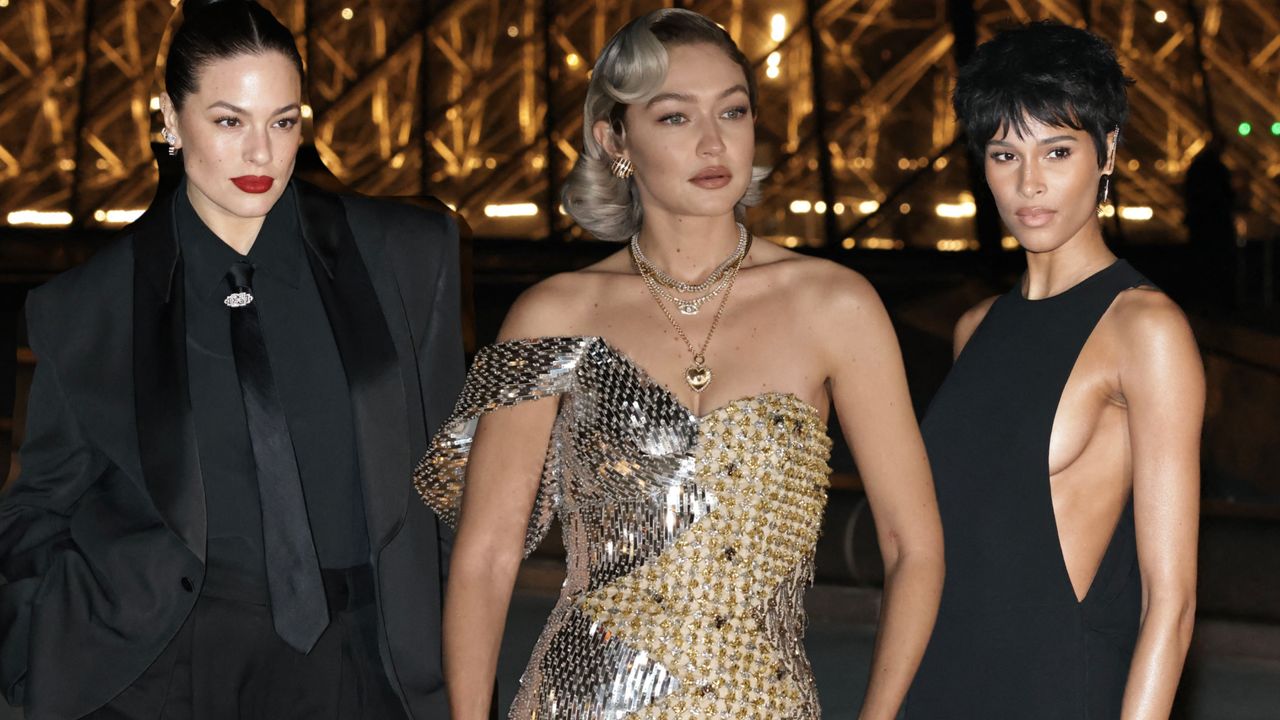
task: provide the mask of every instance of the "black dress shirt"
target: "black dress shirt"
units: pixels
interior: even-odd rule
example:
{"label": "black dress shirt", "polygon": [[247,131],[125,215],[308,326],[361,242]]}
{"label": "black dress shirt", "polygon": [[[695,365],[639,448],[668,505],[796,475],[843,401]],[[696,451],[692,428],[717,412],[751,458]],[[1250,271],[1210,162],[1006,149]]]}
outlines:
{"label": "black dress shirt", "polygon": [[188,199],[185,181],[176,196],[175,223],[180,245],[186,309],[189,384],[206,499],[208,538],[207,558],[212,592],[217,581],[256,590],[265,589],[261,512],[255,467],[231,344],[229,309],[222,303],[229,290],[226,274],[232,263],[246,258],[254,267],[254,293],[273,374],[293,443],[318,558],[323,568],[343,568],[370,562],[362,492],[354,447],[354,431],[347,380],[329,322],[306,256],[293,189],[289,187],[270,211],[248,256],[242,256],[219,239],[200,219]]}

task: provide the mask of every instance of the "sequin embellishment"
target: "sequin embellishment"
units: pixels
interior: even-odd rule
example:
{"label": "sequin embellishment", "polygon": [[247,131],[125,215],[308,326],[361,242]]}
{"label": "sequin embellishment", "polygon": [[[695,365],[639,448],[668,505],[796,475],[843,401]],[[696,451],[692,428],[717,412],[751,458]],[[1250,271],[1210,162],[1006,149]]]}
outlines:
{"label": "sequin embellishment", "polygon": [[811,719],[820,717],[816,688],[803,647],[803,593],[812,580],[813,556],[826,499],[830,442],[816,410],[791,394],[768,393],[735,401],[699,419],[602,338],[566,337],[513,341],[487,347],[478,354],[457,407],[415,472],[415,485],[427,503],[448,523],[455,524],[468,453],[478,417],[494,409],[557,394],[561,400],[526,541],[526,554],[538,545],[554,515],[561,521],[568,557],[568,580],[529,661],[510,718],[589,720],[712,718]]}

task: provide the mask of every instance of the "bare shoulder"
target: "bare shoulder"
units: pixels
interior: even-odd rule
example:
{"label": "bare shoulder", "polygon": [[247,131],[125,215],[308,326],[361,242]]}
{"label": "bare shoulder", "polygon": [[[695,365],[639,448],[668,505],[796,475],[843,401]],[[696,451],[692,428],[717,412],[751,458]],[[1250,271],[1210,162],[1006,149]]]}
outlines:
{"label": "bare shoulder", "polygon": [[1190,324],[1185,314],[1177,304],[1164,293],[1154,288],[1144,286],[1126,290],[1117,297],[1110,312],[1116,338],[1120,338],[1127,355],[1148,356],[1153,353],[1188,352],[1198,353]]}
{"label": "bare shoulder", "polygon": [[811,337],[835,368],[852,357],[861,361],[881,358],[883,353],[896,354],[898,346],[895,332],[887,311],[876,289],[861,273],[833,261],[788,252],[789,257],[779,262],[774,269],[777,286],[771,289],[771,295],[782,299],[790,308],[789,317],[811,319],[805,326],[811,328]]}
{"label": "bare shoulder", "polygon": [[499,340],[584,334],[590,308],[610,281],[618,276],[617,263],[611,263],[612,257],[580,270],[559,273],[539,282],[522,293],[510,308],[499,333]]}
{"label": "bare shoulder", "polygon": [[955,326],[953,334],[953,343],[954,357],[958,357],[961,351],[978,327],[982,322],[999,296],[991,296],[981,301],[969,309],[960,317]]}
{"label": "bare shoulder", "polygon": [[847,323],[869,310],[875,313],[883,312],[883,304],[873,286],[863,275],[852,269],[829,260],[804,255],[777,247],[779,253],[773,263],[779,283],[787,294],[831,319]]}

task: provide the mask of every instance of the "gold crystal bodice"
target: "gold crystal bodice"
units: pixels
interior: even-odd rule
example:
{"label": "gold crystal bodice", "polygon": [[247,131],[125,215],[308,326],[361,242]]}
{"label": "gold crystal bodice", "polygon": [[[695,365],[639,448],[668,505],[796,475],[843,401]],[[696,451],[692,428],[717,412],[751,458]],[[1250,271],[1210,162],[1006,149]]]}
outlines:
{"label": "gold crystal bodice", "polygon": [[600,337],[565,337],[512,341],[486,347],[477,356],[453,416],[438,433],[414,476],[423,499],[449,524],[455,524],[468,455],[478,418],[492,409],[557,394],[561,399],[526,540],[526,553],[540,541],[553,517],[560,519],[567,551],[568,578],[525,671],[510,718],[586,720],[716,718],[807,719],[820,717],[816,689],[803,646],[803,595],[812,578],[813,556],[826,499],[830,442],[817,410],[792,394],[766,393],[732,402],[700,418]]}

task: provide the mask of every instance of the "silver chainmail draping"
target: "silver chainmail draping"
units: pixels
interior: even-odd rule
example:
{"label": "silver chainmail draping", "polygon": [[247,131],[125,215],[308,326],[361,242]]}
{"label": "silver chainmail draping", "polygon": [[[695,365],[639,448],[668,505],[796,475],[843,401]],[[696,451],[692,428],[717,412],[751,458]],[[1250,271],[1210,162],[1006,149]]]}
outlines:
{"label": "silver chainmail draping", "polygon": [[561,399],[526,540],[526,554],[541,541],[553,516],[561,521],[568,558],[568,580],[529,661],[510,718],[546,720],[729,718],[804,719],[820,717],[816,688],[802,643],[805,626],[803,595],[812,578],[813,556],[826,499],[830,442],[817,410],[791,394],[767,393],[735,401],[699,419],[626,357],[597,337],[561,337],[506,342],[484,348],[477,356],[456,409],[417,468],[414,482],[426,502],[450,525],[456,524],[468,456],[479,416],[494,409],[559,394]]}

